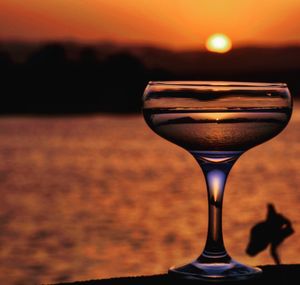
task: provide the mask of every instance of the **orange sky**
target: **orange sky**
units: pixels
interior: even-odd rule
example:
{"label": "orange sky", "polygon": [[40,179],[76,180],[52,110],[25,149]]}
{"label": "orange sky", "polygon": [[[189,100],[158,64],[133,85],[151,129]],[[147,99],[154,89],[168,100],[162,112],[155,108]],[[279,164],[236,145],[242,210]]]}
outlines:
{"label": "orange sky", "polygon": [[300,0],[0,0],[0,39],[50,40],[65,39],[88,41],[95,41],[106,40],[110,41],[147,43],[176,48],[203,47],[206,38],[213,33],[226,33],[232,40],[234,45],[245,44],[263,44],[272,45],[292,43],[300,43]]}

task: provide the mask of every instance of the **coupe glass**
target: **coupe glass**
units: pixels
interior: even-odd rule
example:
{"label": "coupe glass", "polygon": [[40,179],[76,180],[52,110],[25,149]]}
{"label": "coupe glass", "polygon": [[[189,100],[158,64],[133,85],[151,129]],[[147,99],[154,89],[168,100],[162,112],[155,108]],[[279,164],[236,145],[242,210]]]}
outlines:
{"label": "coupe glass", "polygon": [[197,259],[186,265],[168,270],[170,275],[185,279],[194,279],[220,281],[246,279],[261,274],[261,269],[241,264],[230,257],[224,246],[222,231],[222,202],[226,180],[230,170],[239,157],[247,150],[272,138],[281,132],[287,124],[291,116],[292,108],[292,100],[286,84],[282,83],[228,82],[205,81],[166,81],[162,82],[150,82],[145,90],[143,98],[143,112],[145,120],[151,129],[160,136],[182,147],[191,153],[200,165],[205,176],[207,186],[208,204],[208,222],[207,239],[203,252]]}

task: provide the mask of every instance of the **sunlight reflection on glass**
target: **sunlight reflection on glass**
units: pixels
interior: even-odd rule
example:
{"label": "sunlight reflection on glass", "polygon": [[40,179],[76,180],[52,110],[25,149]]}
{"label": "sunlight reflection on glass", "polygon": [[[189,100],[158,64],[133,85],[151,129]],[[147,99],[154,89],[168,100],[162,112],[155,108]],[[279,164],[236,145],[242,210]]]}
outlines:
{"label": "sunlight reflection on glass", "polygon": [[236,161],[247,150],[272,138],[281,132],[286,126],[290,119],[292,110],[292,100],[286,84],[282,83],[219,82],[175,82],[150,82],[145,91],[143,99],[143,111],[146,122],[152,130],[162,137],[184,148],[194,156],[204,173],[207,186],[209,215],[208,219],[207,240],[202,254],[192,262],[181,267],[169,269],[169,274],[175,278],[209,280],[238,280],[251,278],[260,275],[261,269],[244,265],[232,259],[225,249],[222,232],[222,205],[224,190],[228,174]]}

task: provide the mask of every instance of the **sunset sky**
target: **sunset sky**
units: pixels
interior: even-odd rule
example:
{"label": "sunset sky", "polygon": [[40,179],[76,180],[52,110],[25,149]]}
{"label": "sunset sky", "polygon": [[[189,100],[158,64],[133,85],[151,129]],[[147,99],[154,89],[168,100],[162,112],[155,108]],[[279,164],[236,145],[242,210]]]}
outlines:
{"label": "sunset sky", "polygon": [[128,43],[143,43],[176,48],[203,47],[208,36],[214,33],[224,33],[230,37],[234,46],[248,44],[265,45],[300,44],[300,0],[294,0],[160,0],[27,0],[0,0],[0,40],[59,40],[64,39],[91,42],[106,40],[110,41]]}

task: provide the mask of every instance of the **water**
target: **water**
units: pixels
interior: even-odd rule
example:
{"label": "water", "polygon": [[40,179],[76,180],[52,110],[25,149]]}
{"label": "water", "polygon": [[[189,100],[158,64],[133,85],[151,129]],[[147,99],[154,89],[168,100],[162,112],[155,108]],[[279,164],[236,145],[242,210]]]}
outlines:
{"label": "water", "polygon": [[[122,276],[161,273],[166,272],[170,266],[184,264],[198,257],[204,245],[207,228],[207,202],[205,181],[197,163],[189,153],[175,145],[154,135],[141,116],[116,116],[101,115],[86,117],[36,117],[1,117],[0,122],[0,284],[41,284]],[[291,220],[296,232],[282,244],[279,250],[283,263],[300,263],[300,214],[299,210],[300,194],[299,154],[300,150],[300,108],[296,106],[291,121],[284,131],[268,142],[250,150],[241,157],[232,169],[226,186],[223,211],[223,227],[226,250],[240,262],[254,265],[274,263],[267,250],[254,257],[250,257],[245,253],[251,227],[266,217],[268,203],[273,203],[278,211]]]}
{"label": "water", "polygon": [[205,110],[187,110],[169,109],[165,110],[149,109],[144,110],[145,119],[154,132],[180,146],[188,150],[201,151],[243,151],[268,140],[280,133],[290,119],[290,109],[275,109],[265,110],[261,109],[232,111],[228,110],[213,111]]}

